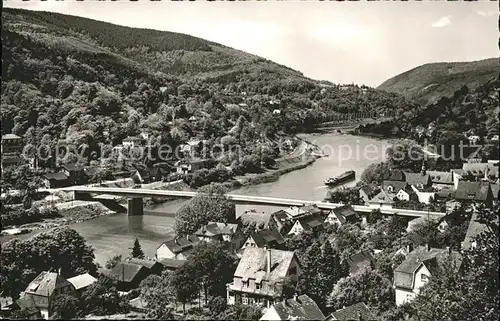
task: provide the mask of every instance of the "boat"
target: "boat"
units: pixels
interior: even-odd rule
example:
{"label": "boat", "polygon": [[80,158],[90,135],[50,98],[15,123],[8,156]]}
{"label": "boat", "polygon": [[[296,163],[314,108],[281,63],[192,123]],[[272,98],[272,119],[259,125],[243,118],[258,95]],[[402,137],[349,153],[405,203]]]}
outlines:
{"label": "boat", "polygon": [[351,170],[350,171],[346,171],[346,172],[338,176],[329,178],[323,182],[325,183],[324,184],[328,186],[334,186],[340,184],[340,183],[350,179],[354,179],[355,177],[355,171]]}

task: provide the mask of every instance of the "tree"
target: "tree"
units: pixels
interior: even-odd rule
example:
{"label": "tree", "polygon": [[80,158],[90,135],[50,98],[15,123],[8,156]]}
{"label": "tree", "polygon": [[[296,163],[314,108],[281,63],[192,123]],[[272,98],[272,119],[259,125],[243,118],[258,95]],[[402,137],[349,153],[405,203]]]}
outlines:
{"label": "tree", "polygon": [[175,294],[176,300],[183,304],[183,311],[185,314],[185,304],[189,302],[195,298],[199,292],[200,284],[193,276],[196,272],[194,266],[190,264],[185,264],[180,268],[173,274],[171,282],[172,286],[175,290]]}
{"label": "tree", "polygon": [[56,271],[61,270],[61,275],[66,278],[85,273],[95,274],[97,270],[97,266],[94,262],[94,253],[92,248],[86,244],[85,239],[75,231],[67,227],[62,227],[38,234],[27,240],[23,240],[13,239],[3,244],[0,256],[0,279],[2,294],[17,298],[20,292],[24,290],[29,283],[42,271]]}
{"label": "tree", "polygon": [[140,286],[141,292],[141,297],[146,303],[148,311],[147,313],[147,317],[153,319],[172,319],[172,304],[174,303],[175,297],[171,294],[175,291],[172,285],[172,273],[164,272],[161,276],[151,275],[141,282]]}
{"label": "tree", "polygon": [[338,203],[348,204],[353,205],[358,205],[362,204],[363,201],[359,194],[359,189],[355,188],[343,188],[341,189],[337,189],[333,191],[328,191],[326,198],[329,202]]}
{"label": "tree", "polygon": [[142,259],[144,258],[144,253],[138,239],[136,238],[134,242],[133,249],[132,247],[132,252],[131,254],[133,258],[137,258]]}
{"label": "tree", "polygon": [[122,255],[115,255],[115,256],[108,260],[105,265],[106,269],[111,270],[122,260]]}
{"label": "tree", "polygon": [[384,277],[376,270],[367,267],[353,275],[340,279],[336,285],[328,298],[327,305],[336,310],[346,306],[350,306],[359,302],[365,302],[368,306],[376,308],[380,312],[386,311],[395,304],[394,290],[390,281]]}
{"label": "tree", "polygon": [[401,140],[389,148],[388,148],[386,152],[389,165],[392,170],[396,169],[407,170],[413,172],[418,172],[421,170],[422,164],[424,160],[424,154],[420,146],[416,145],[411,141],[405,140]]}
{"label": "tree", "polygon": [[383,180],[389,175],[390,171],[389,165],[384,162],[380,162],[382,163],[375,163],[368,166],[363,172],[361,176],[361,180],[366,183],[374,183],[378,185],[382,184]]}
{"label": "tree", "polygon": [[176,216],[175,228],[177,235],[185,235],[193,233],[200,227],[211,222],[233,222],[235,219],[235,205],[224,196],[226,190],[221,184],[210,184],[199,189],[199,194],[181,207]]}
{"label": "tree", "polygon": [[128,302],[125,297],[120,296],[116,288],[116,281],[113,280],[105,276],[100,276],[98,280],[88,287],[83,293],[81,298],[82,302],[82,310],[84,314],[107,315],[128,312],[129,308]]}
{"label": "tree", "polygon": [[57,314],[57,319],[61,319],[68,320],[76,317],[79,312],[79,300],[74,296],[66,294],[60,294],[55,297],[52,304],[53,310]]}

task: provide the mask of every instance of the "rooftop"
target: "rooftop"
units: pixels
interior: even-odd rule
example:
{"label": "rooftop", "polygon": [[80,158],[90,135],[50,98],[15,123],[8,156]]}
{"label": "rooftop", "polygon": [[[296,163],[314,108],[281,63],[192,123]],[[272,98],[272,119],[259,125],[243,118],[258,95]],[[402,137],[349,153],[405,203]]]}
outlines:
{"label": "rooftop", "polygon": [[68,282],[68,281],[57,273],[53,272],[42,271],[28,286],[24,293],[37,295],[46,297],[51,295],[55,290],[72,284]]}
{"label": "rooftop", "polygon": [[357,272],[364,266],[368,266],[372,263],[370,262],[375,262],[375,260],[371,253],[368,251],[362,251],[353,255],[346,259],[347,262],[349,266],[350,271],[351,275]]}
{"label": "rooftop", "polygon": [[324,320],[325,317],[317,305],[316,302],[306,295],[300,295],[300,296],[277,303],[272,306],[281,319],[279,320]]}
{"label": "rooftop", "polygon": [[137,264],[124,262],[120,262],[110,271],[109,276],[119,281],[126,282],[132,282],[142,269],[147,269],[141,265]]}
{"label": "rooftop", "polygon": [[162,245],[165,244],[170,251],[176,254],[187,251],[193,249],[194,246],[199,243],[200,239],[195,235],[189,235],[187,236],[177,237],[168,241],[162,243]]}
{"label": "rooftop", "polygon": [[97,281],[97,279],[91,275],[87,273],[86,273],[68,279],[67,281],[71,283],[75,288],[77,290],[88,287],[92,284]]}
{"label": "rooftop", "polygon": [[420,173],[413,173],[405,172],[406,182],[410,185],[426,185],[431,181],[430,178],[429,174],[425,173],[426,174]]}
{"label": "rooftop", "polygon": [[55,173],[47,173],[43,175],[46,179],[51,180],[56,180],[61,181],[66,180],[68,179],[66,175],[62,172],[57,172]]}
{"label": "rooftop", "polygon": [[376,318],[375,316],[363,302],[361,302],[338,310],[332,313],[326,320],[375,320]]}
{"label": "rooftop", "polygon": [[430,175],[431,181],[432,183],[445,184],[453,184],[453,176],[451,172],[435,171],[426,171],[428,172],[426,173]]}
{"label": "rooftop", "polygon": [[[243,280],[254,279],[264,280],[273,283],[281,282],[286,276],[290,265],[295,255],[293,251],[285,251],[273,249],[265,249],[261,248],[247,247],[244,251],[241,259],[234,274],[235,277],[243,278]],[[271,268],[270,273],[267,273],[267,251],[270,251],[271,262],[270,263]]]}
{"label": "rooftop", "polygon": [[6,135],[2,135],[2,140],[7,139],[21,139],[21,137],[14,134],[4,134]]}
{"label": "rooftop", "polygon": [[383,190],[381,190],[379,194],[378,194],[369,201],[369,203],[382,204],[393,204],[394,202],[390,196]]}
{"label": "rooftop", "polygon": [[266,229],[258,231],[250,235],[258,247],[262,247],[272,245],[280,245],[284,243],[285,242],[283,238],[279,232],[277,230],[273,229]]}
{"label": "rooftop", "polygon": [[197,236],[207,236],[212,237],[210,236],[227,235],[233,235],[236,231],[238,227],[238,225],[236,224],[232,224],[216,222],[211,222],[206,225],[203,226],[197,230],[194,234]]}
{"label": "rooftop", "polygon": [[491,190],[489,182],[477,182],[459,181],[457,188],[455,192],[455,199],[460,200],[486,201]]}

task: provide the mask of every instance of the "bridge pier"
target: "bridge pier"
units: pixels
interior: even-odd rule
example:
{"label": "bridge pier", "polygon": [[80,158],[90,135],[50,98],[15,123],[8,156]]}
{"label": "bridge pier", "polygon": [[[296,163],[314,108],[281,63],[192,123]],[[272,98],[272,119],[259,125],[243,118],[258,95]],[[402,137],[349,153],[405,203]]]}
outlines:
{"label": "bridge pier", "polygon": [[73,199],[76,200],[89,201],[93,201],[93,198],[91,194],[86,192],[74,191],[73,194]]}
{"label": "bridge pier", "polygon": [[143,215],[143,198],[132,198],[128,199],[128,206],[127,213],[130,217],[131,216]]}

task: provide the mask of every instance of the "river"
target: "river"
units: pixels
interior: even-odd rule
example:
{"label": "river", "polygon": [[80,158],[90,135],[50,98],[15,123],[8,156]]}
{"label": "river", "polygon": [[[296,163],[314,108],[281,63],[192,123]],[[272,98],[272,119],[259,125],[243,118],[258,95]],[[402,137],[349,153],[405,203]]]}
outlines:
{"label": "river", "polygon": [[[322,147],[329,156],[319,159],[313,164],[303,169],[291,172],[282,176],[274,182],[242,187],[232,193],[250,195],[317,200],[323,200],[328,188],[321,183],[327,178],[340,174],[348,170],[355,170],[357,179],[346,183],[347,187],[355,185],[364,169],[372,163],[381,161],[385,159],[385,151],[389,145],[387,141],[363,137],[332,133],[330,134],[304,134],[298,136]],[[108,259],[117,254],[128,255],[137,236],[147,257],[154,257],[157,245],[173,236],[174,220],[175,213],[186,201],[181,199],[162,204],[147,207],[144,216],[128,216],[124,214],[115,214],[69,225],[85,238],[88,243],[94,248],[97,262],[103,266]],[[237,205],[237,213],[253,208],[259,211],[274,211],[280,207],[248,205]],[[18,237],[27,238],[33,234],[29,233]],[[5,242],[9,237],[1,237],[0,241]]]}

